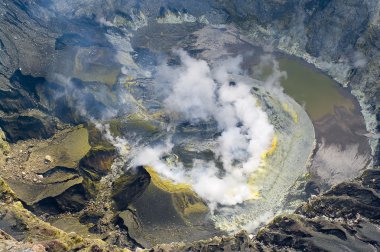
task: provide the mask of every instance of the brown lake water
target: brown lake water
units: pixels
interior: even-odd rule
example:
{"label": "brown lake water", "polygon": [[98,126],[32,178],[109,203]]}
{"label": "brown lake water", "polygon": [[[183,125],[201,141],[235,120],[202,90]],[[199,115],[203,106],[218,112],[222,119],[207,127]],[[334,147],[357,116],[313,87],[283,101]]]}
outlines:
{"label": "brown lake water", "polygon": [[314,125],[317,141],[316,149],[312,164],[308,170],[319,179],[323,188],[327,189],[332,185],[347,180],[352,179],[360,174],[361,170],[367,167],[371,159],[370,155],[371,151],[368,143],[368,139],[363,135],[366,131],[364,119],[360,111],[360,106],[348,88],[343,88],[331,78],[312,66],[300,60],[287,57],[278,57],[280,69],[287,72],[287,78],[281,82],[284,92],[290,96],[298,103],[303,106],[310,117]]}
{"label": "brown lake water", "polygon": [[285,58],[278,59],[281,70],[287,71],[287,78],[280,83],[284,89],[284,92],[288,94],[300,104],[304,106],[306,111],[314,122],[315,121],[328,114],[334,115],[336,107],[342,107],[349,111],[354,110],[355,108],[355,101],[353,100],[349,91],[339,87],[337,83],[329,77],[307,65],[303,64],[297,60]]}

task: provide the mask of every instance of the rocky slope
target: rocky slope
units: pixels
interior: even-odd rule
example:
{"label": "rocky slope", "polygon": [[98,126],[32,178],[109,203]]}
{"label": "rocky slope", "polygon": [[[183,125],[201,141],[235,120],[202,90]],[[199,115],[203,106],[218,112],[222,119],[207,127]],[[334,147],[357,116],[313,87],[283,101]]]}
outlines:
{"label": "rocky slope", "polygon": [[1,201],[0,206],[0,224],[2,228],[0,236],[0,250],[3,251],[130,251],[126,249],[121,249],[106,243],[99,239],[94,239],[84,238],[77,234],[73,233],[67,233],[52,226],[39,218],[24,208],[22,202],[18,200],[15,194],[6,184],[3,180],[0,180],[0,197]]}
{"label": "rocky slope", "polygon": [[[244,232],[228,237],[221,237],[189,244],[181,243],[174,243],[166,245],[158,245],[146,251],[290,251],[294,250],[319,251],[376,251],[380,249],[380,230],[378,226],[380,219],[379,213],[380,203],[379,193],[380,171],[372,169],[364,172],[361,177],[353,181],[339,184],[326,193],[313,198],[307,203],[303,205],[293,214],[282,215],[277,217],[267,225],[254,237]],[[1,222],[3,227],[6,222],[8,227],[7,232],[22,241],[28,241],[29,243],[16,242],[13,238],[3,232],[1,246],[16,248],[29,248],[33,251],[44,251],[43,249],[54,251],[76,247],[97,251],[117,251],[116,247],[107,247],[99,240],[93,246],[94,241],[90,239],[85,239],[73,234],[69,234],[70,238],[63,232],[50,226],[23,209],[21,203],[16,201],[14,195],[2,181],[1,194],[2,204]],[[26,237],[20,239],[19,235]],[[22,226],[24,230],[19,230]]]}
{"label": "rocky slope", "polygon": [[246,233],[242,232],[232,237],[216,238],[190,244],[181,244],[159,245],[148,251],[294,251],[378,251],[380,247],[380,230],[378,225],[380,220],[379,210],[380,206],[379,191],[380,171],[371,169],[364,172],[362,176],[353,181],[339,184],[326,193],[313,198],[303,205],[293,214],[278,216],[258,232],[255,237],[251,237]]}
{"label": "rocky slope", "polygon": [[[130,174],[125,174],[113,183],[113,178],[120,176],[111,168],[116,156],[116,149],[87,118],[107,118],[119,106],[114,94],[126,87],[117,81],[123,69],[134,77],[144,78],[144,73],[139,72],[129,53],[131,45],[120,38],[128,37],[129,32],[146,26],[148,22],[168,23],[172,24],[185,22],[190,30],[206,24],[230,24],[237,27],[244,35],[243,39],[251,43],[271,44],[274,48],[309,61],[344,85],[348,85],[361,104],[365,116],[374,155],[373,168],[366,171],[356,180],[339,184],[327,192],[311,199],[293,214],[278,216],[254,237],[243,232],[233,236],[186,244],[157,245],[149,251],[217,251],[221,250],[252,251],[302,250],[337,251],[349,249],[359,251],[375,251],[380,249],[379,213],[380,203],[380,173],[377,168],[380,164],[379,124],[380,118],[380,81],[378,69],[380,69],[380,22],[378,1],[325,1],[304,0],[300,1],[232,1],[212,0],[199,3],[195,1],[133,1],[99,0],[67,1],[13,0],[0,3],[0,117],[0,163],[1,167],[0,196],[0,250],[51,251],[81,250],[90,251],[118,251],[124,247],[135,248],[142,245],[131,237],[132,227],[137,237],[139,228],[132,210],[126,205],[117,205],[121,196],[126,203],[139,197],[151,181],[151,175],[142,169]],[[137,118],[125,118],[127,124],[123,125],[117,120],[110,123],[112,133],[117,136],[131,127],[144,128],[143,132],[149,137],[156,131],[156,124]],[[184,31],[177,30],[168,44],[160,43],[160,33],[152,37],[157,51],[180,44],[179,38],[191,40]],[[143,40],[137,37],[130,42],[136,46]],[[177,209],[171,209],[179,217],[182,213]],[[72,76],[73,82],[67,81],[64,76]],[[74,230],[86,238],[69,232]]]}

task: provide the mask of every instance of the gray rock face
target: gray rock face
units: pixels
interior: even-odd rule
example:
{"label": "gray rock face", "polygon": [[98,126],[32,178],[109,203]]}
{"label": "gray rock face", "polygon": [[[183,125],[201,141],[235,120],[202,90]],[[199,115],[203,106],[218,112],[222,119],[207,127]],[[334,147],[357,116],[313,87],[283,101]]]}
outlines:
{"label": "gray rock face", "polygon": [[[346,182],[338,185],[326,193],[311,200],[296,211],[297,214],[279,217],[258,233],[257,239],[265,244],[273,244],[283,248],[287,246],[297,249],[335,251],[341,249],[347,249],[355,251],[374,251],[380,248],[379,232],[377,225],[380,219],[379,211],[380,203],[378,182],[380,174],[380,170],[366,170],[361,177],[351,182]],[[335,243],[328,242],[335,238]]]}
{"label": "gray rock face", "polygon": [[51,116],[49,116],[38,111],[33,111],[20,114],[13,114],[10,116],[3,116],[0,120],[0,126],[3,128],[8,140],[11,142],[15,142],[18,140],[23,140],[33,138],[39,139],[40,138],[46,138],[50,137],[55,133],[56,127],[56,123]]}
{"label": "gray rock face", "polygon": [[[290,19],[294,13],[292,11],[296,10],[298,1],[278,1],[274,0],[266,1],[254,1],[241,0],[237,1],[212,1],[214,8],[220,8],[223,6],[232,19],[238,22],[243,22],[248,19],[252,19],[260,24],[264,25],[275,24],[280,25],[276,22]],[[286,26],[290,24],[285,24]]]}
{"label": "gray rock face", "polygon": [[[0,9],[0,20],[3,25],[0,29],[0,109],[2,116],[0,124],[6,134],[8,141],[14,142],[21,139],[38,138],[47,138],[52,136],[62,122],[78,124],[83,121],[82,116],[76,108],[81,105],[87,108],[95,118],[102,107],[103,102],[93,95],[94,92],[102,92],[100,89],[108,84],[114,84],[117,75],[120,71],[120,66],[104,58],[112,59],[113,52],[106,40],[98,24],[86,19],[83,13],[79,17],[81,21],[67,21],[61,17],[54,17],[51,10],[43,4],[39,5],[33,1],[9,1],[2,3]],[[103,72],[98,70],[97,58],[89,58],[88,46],[103,51],[104,57],[100,59],[104,67]],[[87,76],[79,76],[72,63],[77,60],[79,65],[85,62],[95,69],[85,70],[91,73]],[[77,82],[72,84],[63,78],[67,76],[77,78]],[[87,82],[97,82],[97,87],[83,86]],[[79,31],[84,22],[87,33]],[[73,92],[73,87],[78,88],[78,92]],[[103,79],[96,78],[104,75]]]}
{"label": "gray rock face", "polygon": [[[153,1],[100,0],[40,1],[13,0],[0,3],[0,97],[0,125],[10,143],[33,138],[50,138],[56,131],[62,122],[76,124],[84,120],[83,115],[74,108],[80,105],[93,117],[101,117],[99,112],[113,106],[114,97],[108,91],[117,92],[121,84],[117,82],[122,64],[130,59],[123,57],[129,52],[128,45],[122,43],[129,31],[143,27],[149,22],[159,18],[166,22],[189,22],[195,18],[196,25],[202,25],[207,22],[218,24],[229,22],[243,32],[249,41],[272,45],[285,52],[301,57],[317,66],[343,84],[348,84],[359,101],[366,119],[374,154],[374,165],[380,165],[379,123],[380,119],[380,80],[379,76],[380,62],[380,33],[379,2],[374,0],[324,1],[311,0],[293,1],[250,1],[246,0],[226,1],[171,1],[167,0]],[[361,251],[380,250],[379,235],[379,170],[371,169],[354,181],[340,184],[321,196],[317,196],[301,207],[293,214],[279,217],[269,224],[253,240],[244,232],[233,237],[219,238],[188,244],[160,245],[150,251],[207,250],[232,250],[241,251],[272,250],[335,250],[345,248]],[[69,209],[82,209],[87,201],[81,197],[84,189],[75,187],[56,199],[58,204]],[[113,195],[116,200],[121,198],[129,203],[134,197],[125,199],[125,192],[132,189],[138,197],[139,190],[133,188],[145,187],[149,179],[146,175],[142,181],[129,181],[129,187],[121,180],[118,193]],[[0,218],[0,226],[17,226],[9,216],[5,215]],[[171,47],[178,44],[162,45],[159,33],[151,40],[157,42],[157,49]],[[63,81],[62,76],[75,78],[71,83]],[[70,195],[78,191],[80,196],[73,199]],[[23,236],[23,230],[16,230],[16,235]],[[66,94],[62,96],[51,98],[58,93]],[[126,209],[127,205],[118,206],[120,210]],[[87,172],[95,171],[91,165]],[[136,39],[134,43],[138,46],[140,40]],[[120,56],[115,51],[126,53]]]}
{"label": "gray rock face", "polygon": [[[1,125],[6,133],[8,139],[12,141],[34,137],[38,138],[51,136],[54,132],[55,126],[48,117],[47,115],[32,116],[28,115],[21,116],[20,113],[27,113],[26,110],[40,107],[37,87],[44,83],[44,78],[39,78],[35,79],[30,76],[22,76],[20,69],[26,74],[32,74],[35,76],[44,76],[51,57],[45,57],[54,53],[52,46],[53,36],[51,31],[49,31],[28,15],[23,1],[3,2],[0,8],[1,12],[0,18],[2,25],[0,29],[0,54],[1,62],[0,75],[2,76],[0,84],[1,89],[0,93],[1,99],[0,110],[5,113],[2,117]],[[37,130],[27,133],[30,128],[41,129],[41,131]]]}
{"label": "gray rock face", "polygon": [[54,31],[43,26],[43,24],[28,13],[27,2],[18,0],[16,1],[7,1],[2,3],[1,8],[1,13],[0,17],[2,25],[0,32],[1,36],[1,51],[2,65],[3,67],[2,72],[6,77],[10,77],[16,69],[21,68],[24,74],[29,74],[33,73],[34,76],[45,76],[49,64],[54,57],[49,57],[54,54]]}
{"label": "gray rock face", "polygon": [[331,61],[337,61],[341,55],[355,43],[362,32],[364,32],[368,24],[370,16],[368,6],[361,1],[352,0],[350,1],[332,1],[324,7],[323,5],[312,9],[310,14],[306,17],[304,21],[307,32],[307,36],[308,40],[305,49],[311,55],[315,57],[329,55]]}

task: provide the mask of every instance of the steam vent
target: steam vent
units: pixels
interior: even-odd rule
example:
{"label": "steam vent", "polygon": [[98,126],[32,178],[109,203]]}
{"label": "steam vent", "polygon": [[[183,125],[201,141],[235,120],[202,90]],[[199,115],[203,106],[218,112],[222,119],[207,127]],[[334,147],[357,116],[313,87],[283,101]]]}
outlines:
{"label": "steam vent", "polygon": [[380,251],[380,2],[376,0],[238,0],[0,0],[0,252],[131,251],[167,252],[188,251],[302,251],[363,252]]}

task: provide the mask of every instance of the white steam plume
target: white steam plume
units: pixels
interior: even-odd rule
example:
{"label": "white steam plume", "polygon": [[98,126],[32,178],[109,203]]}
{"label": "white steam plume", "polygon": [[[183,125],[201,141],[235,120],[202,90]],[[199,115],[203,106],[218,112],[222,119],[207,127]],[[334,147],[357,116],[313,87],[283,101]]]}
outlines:
{"label": "white steam plume", "polygon": [[212,210],[217,204],[228,205],[234,205],[253,198],[251,187],[248,183],[249,175],[259,167],[261,160],[261,155],[270,148],[274,133],[274,128],[269,122],[266,114],[257,104],[257,100],[251,93],[251,89],[248,84],[241,81],[232,80],[229,74],[242,74],[240,64],[242,60],[241,57],[230,58],[211,68],[206,61],[192,58],[183,51],[176,51],[183,64],[179,67],[162,66],[159,71],[160,81],[164,82],[169,85],[167,97],[164,101],[165,108],[169,113],[174,114],[179,121],[186,120],[196,123],[202,121],[213,120],[217,122],[221,135],[216,139],[217,147],[214,152],[223,164],[223,172],[212,162],[207,162],[195,159],[192,169],[185,169],[181,163],[169,165],[162,160],[162,156],[171,152],[173,145],[170,140],[165,144],[157,146],[144,148],[134,160],[134,165],[150,165],[161,175],[178,183],[188,183],[209,205]]}

